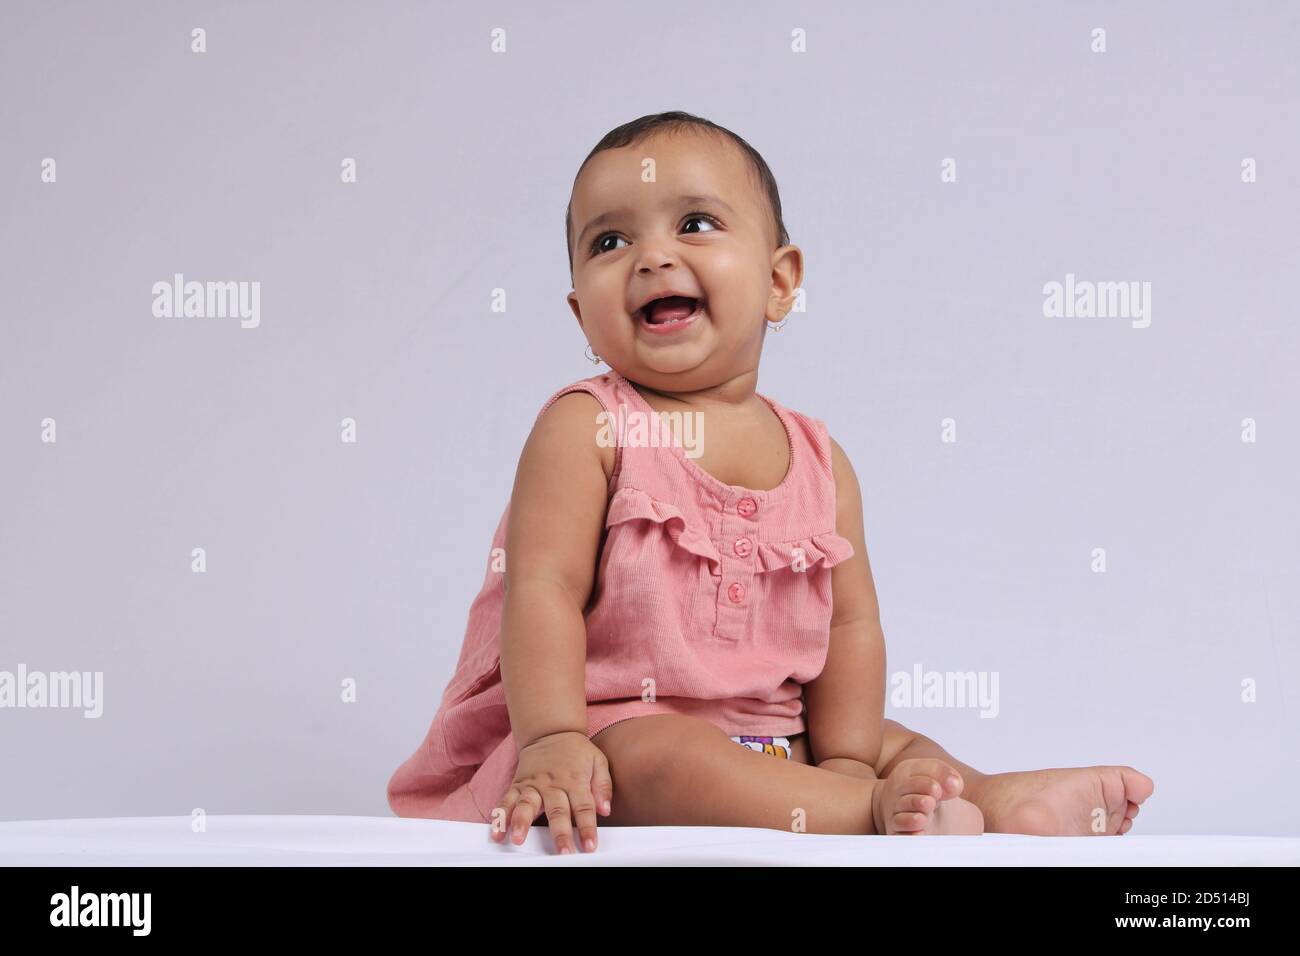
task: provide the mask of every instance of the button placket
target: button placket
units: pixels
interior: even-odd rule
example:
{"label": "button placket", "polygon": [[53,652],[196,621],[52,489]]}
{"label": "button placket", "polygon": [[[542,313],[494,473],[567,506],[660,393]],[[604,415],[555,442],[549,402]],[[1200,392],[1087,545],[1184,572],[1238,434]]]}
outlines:
{"label": "button placket", "polygon": [[752,600],[752,581],[756,566],[757,516],[761,509],[759,502],[750,494],[741,494],[726,501],[720,531],[719,548],[723,580],[718,597],[717,637],[737,642],[743,638],[749,617]]}

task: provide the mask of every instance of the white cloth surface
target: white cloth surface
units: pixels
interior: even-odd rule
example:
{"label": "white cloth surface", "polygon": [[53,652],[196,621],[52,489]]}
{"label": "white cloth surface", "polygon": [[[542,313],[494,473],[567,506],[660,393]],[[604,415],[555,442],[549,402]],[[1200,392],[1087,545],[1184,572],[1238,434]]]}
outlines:
{"label": "white cloth surface", "polygon": [[0,822],[0,865],[69,866],[197,865],[771,865],[988,866],[1043,865],[1123,866],[1134,865],[1300,865],[1300,838],[1214,835],[1170,835],[1054,838],[1004,834],[940,837],[899,837],[798,834],[752,828],[676,827],[599,828],[596,852],[558,856],[545,826],[532,828],[523,846],[491,844],[487,825],[407,818],[309,815],[207,815],[205,832],[193,832],[189,816],[79,819]]}

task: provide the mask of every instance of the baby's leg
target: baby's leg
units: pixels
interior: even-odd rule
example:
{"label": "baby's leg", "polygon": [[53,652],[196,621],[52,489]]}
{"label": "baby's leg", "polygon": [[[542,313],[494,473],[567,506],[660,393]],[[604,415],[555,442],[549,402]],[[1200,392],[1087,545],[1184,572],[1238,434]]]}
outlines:
{"label": "baby's leg", "polygon": [[[944,832],[935,796],[924,796],[920,789],[944,771],[937,762],[917,761],[916,773],[903,775],[887,787],[884,781],[853,777],[746,749],[728,738],[720,728],[702,719],[677,715],[658,715],[620,720],[592,738],[608,759],[614,786],[611,815],[600,819],[601,825],[649,826],[656,825],[757,827],[817,833],[862,834],[899,831]],[[951,792],[941,799],[954,799]]]}
{"label": "baby's leg", "polygon": [[624,720],[601,731],[592,740],[606,754],[614,784],[611,814],[599,820],[600,825],[650,826],[659,825],[760,827],[791,831],[796,809],[803,808],[807,832],[873,834],[872,793],[877,781],[849,777],[751,750],[735,743],[714,724],[698,718],[674,715],[655,715]]}

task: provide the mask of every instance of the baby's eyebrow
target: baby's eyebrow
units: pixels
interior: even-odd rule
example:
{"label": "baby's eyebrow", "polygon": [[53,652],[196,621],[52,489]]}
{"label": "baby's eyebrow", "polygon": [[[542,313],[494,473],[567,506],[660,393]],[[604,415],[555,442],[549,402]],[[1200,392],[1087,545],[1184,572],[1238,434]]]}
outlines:
{"label": "baby's eyebrow", "polygon": [[628,214],[629,210],[623,208],[602,213],[590,220],[579,233],[575,243],[580,249],[586,235],[593,230],[599,228]]}
{"label": "baby's eyebrow", "polygon": [[711,195],[690,195],[681,197],[679,201],[679,205],[714,205],[721,208],[729,214],[734,214],[734,210],[723,200],[719,197]]}
{"label": "baby's eyebrow", "polygon": [[[588,222],[579,233],[575,244],[580,248],[587,234],[593,230],[599,228],[630,214],[631,210],[624,207],[604,212],[598,215]],[[718,196],[702,194],[679,196],[674,205],[679,208],[688,206],[713,205],[718,207],[730,215],[734,215],[734,209]]]}

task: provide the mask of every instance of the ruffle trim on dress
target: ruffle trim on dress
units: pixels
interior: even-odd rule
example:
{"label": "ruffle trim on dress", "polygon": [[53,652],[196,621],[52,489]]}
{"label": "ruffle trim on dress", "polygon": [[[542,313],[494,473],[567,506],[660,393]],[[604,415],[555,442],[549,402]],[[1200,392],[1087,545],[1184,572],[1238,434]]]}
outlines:
{"label": "ruffle trim on dress", "polygon": [[676,546],[711,562],[711,572],[716,575],[721,574],[721,559],[719,553],[708,536],[690,525],[679,508],[668,502],[661,501],[636,488],[624,487],[616,492],[609,503],[605,523],[606,527],[624,522],[644,519],[663,525]]}
{"label": "ruffle trim on dress", "polygon": [[[677,547],[710,561],[711,573],[721,575],[721,557],[716,547],[706,534],[691,526],[680,509],[671,503],[656,499],[640,489],[625,486],[617,491],[610,501],[605,522],[606,527],[633,520],[647,520],[663,525]],[[803,571],[818,564],[830,568],[854,555],[854,548],[848,540],[834,532],[825,532],[805,538],[784,542],[759,542],[756,547],[756,570],[767,572],[788,569]]]}
{"label": "ruffle trim on dress", "polygon": [[756,554],[758,568],[762,571],[775,571],[787,568],[800,571],[813,567],[820,561],[827,569],[853,556],[854,548],[847,539],[833,532],[814,534],[810,538],[784,542],[758,542]]}

